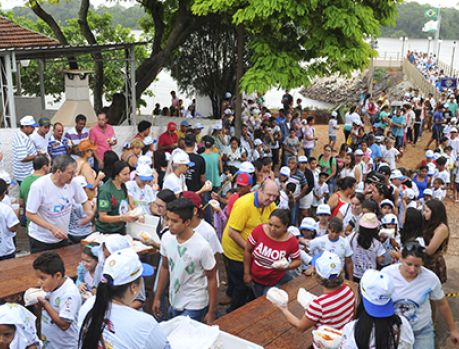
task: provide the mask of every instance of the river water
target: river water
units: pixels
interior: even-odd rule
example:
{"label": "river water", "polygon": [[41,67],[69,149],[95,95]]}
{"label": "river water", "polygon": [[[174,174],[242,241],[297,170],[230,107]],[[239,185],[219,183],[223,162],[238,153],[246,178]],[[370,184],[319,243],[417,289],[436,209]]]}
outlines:
{"label": "river water", "polygon": [[[165,106],[169,106],[171,102],[170,91],[174,90],[178,92],[179,98],[185,99],[185,105],[189,104],[194,96],[187,96],[178,90],[177,82],[173,79],[167,70],[163,70],[158,76],[155,82],[151,84],[149,89],[154,93],[154,97],[143,97],[148,105],[140,110],[142,114],[150,114],[154,108],[155,103],[160,103],[161,107]],[[403,48],[404,53],[408,50],[413,50],[427,52],[429,44],[429,40],[425,39],[407,39],[403,47],[403,41],[399,39],[387,38],[378,38],[378,51],[380,56],[400,57]],[[436,45],[432,39],[430,46],[430,52],[437,54],[439,51],[439,56],[441,61],[449,65],[451,61],[453,49],[453,40],[445,40],[440,43],[440,51]],[[265,94],[266,105],[271,108],[278,108],[284,91],[273,88]],[[292,89],[291,93],[295,99],[301,97],[303,100],[303,107],[320,108],[326,108],[331,106],[330,104],[306,98],[299,94],[300,88]],[[47,106],[51,109],[58,109],[62,102],[58,103],[54,103],[51,96],[47,96]],[[454,67],[459,69],[459,50],[456,50],[454,60]],[[134,31],[134,35],[139,35],[138,31]],[[197,107],[199,111],[199,99]]]}

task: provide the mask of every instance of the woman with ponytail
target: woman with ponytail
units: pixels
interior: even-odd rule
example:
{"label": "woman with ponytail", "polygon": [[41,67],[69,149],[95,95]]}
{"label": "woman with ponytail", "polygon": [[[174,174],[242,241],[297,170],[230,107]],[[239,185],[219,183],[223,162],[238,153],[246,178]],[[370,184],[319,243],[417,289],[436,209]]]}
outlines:
{"label": "woman with ponytail", "polygon": [[165,336],[161,331],[156,321],[152,316],[134,309],[129,306],[136,297],[142,285],[144,276],[151,276],[154,270],[151,266],[141,263],[136,253],[130,248],[126,248],[115,253],[108,257],[103,269],[103,278],[97,289],[96,297],[88,300],[80,310],[78,321],[80,330],[79,341],[79,349],[106,349],[110,348],[123,349],[166,349],[170,347]]}

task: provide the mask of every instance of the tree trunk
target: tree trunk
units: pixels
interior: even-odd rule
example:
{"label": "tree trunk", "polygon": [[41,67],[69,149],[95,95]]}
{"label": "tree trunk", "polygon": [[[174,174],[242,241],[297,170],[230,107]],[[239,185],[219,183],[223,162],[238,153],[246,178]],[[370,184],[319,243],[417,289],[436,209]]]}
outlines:
{"label": "tree trunk", "polygon": [[208,97],[211,99],[212,107],[212,116],[220,118],[221,116],[220,110],[221,108],[221,98],[215,95],[212,95]]}
{"label": "tree trunk", "polygon": [[235,109],[236,113],[235,125],[236,137],[240,137],[241,134],[242,122],[241,116],[242,112],[242,94],[240,82],[243,75],[244,65],[243,59],[244,59],[245,32],[242,24],[237,26],[236,38],[237,52],[236,80],[236,105]]}
{"label": "tree trunk", "polygon": [[[103,106],[102,97],[103,99],[104,85],[104,69],[103,58],[102,53],[94,53],[91,55],[95,62],[95,75],[94,79],[95,83],[93,92],[94,96],[94,108],[96,111],[101,109]],[[81,0],[78,22],[80,29],[80,31],[85,38],[88,44],[95,45],[98,43],[94,35],[89,26],[87,19],[89,8],[89,0]]]}

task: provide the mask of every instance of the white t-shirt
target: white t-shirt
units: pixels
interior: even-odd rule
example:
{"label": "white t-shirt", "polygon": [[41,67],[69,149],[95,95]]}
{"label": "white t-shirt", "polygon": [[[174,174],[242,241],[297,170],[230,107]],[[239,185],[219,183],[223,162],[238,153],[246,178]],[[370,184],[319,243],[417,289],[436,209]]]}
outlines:
{"label": "white t-shirt", "polygon": [[397,157],[400,153],[396,148],[392,147],[391,149],[387,149],[384,147],[380,150],[382,150],[382,157],[384,162],[388,163],[391,170],[395,170],[396,168],[396,159]]}
{"label": "white t-shirt", "polygon": [[386,251],[380,241],[373,239],[372,243],[369,249],[365,249],[358,244],[358,234],[355,232],[348,236],[348,240],[353,251],[352,257],[354,268],[354,277],[361,278],[366,270],[371,269],[376,269],[377,263],[376,258],[384,255]]}
{"label": "white t-shirt", "polygon": [[334,253],[340,257],[343,267],[345,261],[345,257],[352,257],[353,252],[349,244],[348,240],[341,236],[335,241],[331,241],[328,236],[329,235],[325,235],[316,238],[310,241],[309,246],[309,250],[311,255],[315,256],[320,254],[325,251],[328,251]]}
{"label": "white t-shirt", "polygon": [[51,135],[52,134],[48,132],[44,137],[38,134],[37,130],[29,136],[36,149],[38,152],[47,153],[48,149],[48,143]]}
{"label": "white t-shirt", "polygon": [[399,270],[400,264],[394,264],[382,269],[382,272],[391,278],[394,288],[392,296],[396,313],[407,318],[415,332],[423,328],[432,322],[432,317],[431,306],[429,300],[440,300],[445,297],[440,281],[434,273],[423,266],[420,272],[414,280],[408,281],[402,276]]}
{"label": "white t-shirt", "polygon": [[71,279],[67,277],[63,284],[59,288],[47,294],[46,298],[59,315],[60,318],[70,323],[70,327],[65,331],[61,330],[52,320],[46,310],[42,309],[41,331],[45,349],[60,349],[65,348],[72,349],[76,349],[78,345],[78,337],[79,335],[77,323],[79,310],[81,305],[81,297],[78,289]]}
{"label": "white t-shirt", "polygon": [[[318,182],[316,182],[313,191],[314,195],[313,199],[312,206],[316,207],[322,204],[324,204],[326,194],[329,194],[329,188],[327,184],[325,182],[321,184]],[[318,200],[316,196],[320,198]]]}
{"label": "white t-shirt", "polygon": [[[121,349],[131,349],[135,348],[144,349],[164,349],[167,343],[167,338],[161,331],[158,324],[154,318],[148,314],[123,305],[112,303],[110,309],[108,324],[104,329],[103,336],[106,348]],[[95,301],[95,296],[86,301],[80,310],[78,317],[78,328],[80,329],[88,312],[92,309]]]}
{"label": "white t-shirt", "polygon": [[315,145],[315,139],[309,140],[306,138],[313,138],[315,135],[315,131],[314,127],[310,126],[305,126],[305,128],[303,130],[304,139],[304,143],[303,145],[305,149],[313,149]]}
{"label": "white t-shirt", "polygon": [[214,255],[218,253],[222,254],[223,252],[222,246],[218,238],[216,231],[213,226],[212,226],[207,222],[203,219],[201,219],[201,221],[199,225],[195,228],[194,227],[194,231],[200,234],[209,244],[212,250]]}
{"label": "white t-shirt", "polygon": [[[68,233],[72,207],[72,203],[82,204],[87,201],[87,195],[79,183],[74,179],[70,184],[66,184],[62,187],[55,186],[51,178],[51,173],[37,179],[31,186],[27,202],[27,211],[36,214],[47,222],[56,226]],[[56,243],[60,241],[48,230],[30,221],[29,228],[29,236],[44,243]]]}
{"label": "white t-shirt", "polygon": [[329,120],[328,129],[328,135],[331,136],[336,136],[337,128],[336,128],[338,124],[337,120],[332,118],[332,119]]}
{"label": "white t-shirt", "polygon": [[156,194],[151,186],[148,184],[145,185],[144,188],[140,188],[135,180],[126,182],[126,186],[128,193],[133,199],[136,206],[142,207],[144,214],[151,215],[150,205],[156,198]]}
{"label": "white t-shirt", "polygon": [[200,310],[208,306],[209,301],[208,297],[207,280],[205,272],[213,269],[216,263],[212,249],[207,241],[199,234],[195,233],[185,242],[181,244],[178,243],[176,237],[171,235],[170,232],[166,232],[162,238],[160,252],[162,256],[167,257],[169,265],[170,285],[169,294],[171,306],[178,310]]}
{"label": "white t-shirt", "polygon": [[451,183],[450,182],[450,174],[448,170],[438,171],[438,169],[436,169],[435,172],[432,177],[431,182],[432,184],[436,178],[440,178],[443,182],[443,185]]}
{"label": "white t-shirt", "polygon": [[[404,316],[400,316],[401,322],[399,343],[396,349],[412,349],[414,342],[414,335],[409,322]],[[343,331],[343,338],[339,348],[342,349],[358,349],[355,339],[354,334],[354,329],[357,319],[344,326]],[[373,332],[370,339],[369,349],[374,349],[376,348],[375,344],[374,331]]]}
{"label": "white t-shirt", "polygon": [[21,305],[14,303],[5,303],[0,308],[0,316],[3,324],[15,325],[16,329],[13,339],[9,346],[10,349],[23,349],[35,344],[39,348],[41,348],[41,342],[37,335],[36,326],[36,317],[31,312]]}
{"label": "white t-shirt", "polygon": [[165,176],[163,184],[162,189],[168,189],[172,191],[176,194],[179,194],[184,191],[187,191],[186,180],[185,176],[183,175],[178,176],[174,173],[173,172]]}
{"label": "white t-shirt", "polygon": [[6,204],[0,202],[0,256],[4,256],[9,255],[15,252],[16,248],[14,244],[13,238],[16,234],[9,229],[20,223],[18,219],[12,208]]}

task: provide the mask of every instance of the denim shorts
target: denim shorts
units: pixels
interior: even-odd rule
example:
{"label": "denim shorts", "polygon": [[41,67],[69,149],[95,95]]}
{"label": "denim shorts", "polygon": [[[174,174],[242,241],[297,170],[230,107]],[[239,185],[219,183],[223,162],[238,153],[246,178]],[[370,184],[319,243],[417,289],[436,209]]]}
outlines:
{"label": "denim shorts", "polygon": [[180,310],[176,309],[171,306],[169,308],[169,319],[173,318],[177,316],[187,316],[194,320],[201,322],[202,322],[204,317],[207,313],[208,309],[208,307],[198,310],[194,310],[188,309]]}
{"label": "denim shorts", "polygon": [[414,332],[415,343],[414,344],[413,349],[434,349],[435,347],[435,337],[434,328],[432,323],[428,323],[430,324],[426,326],[419,330],[415,331]]}

